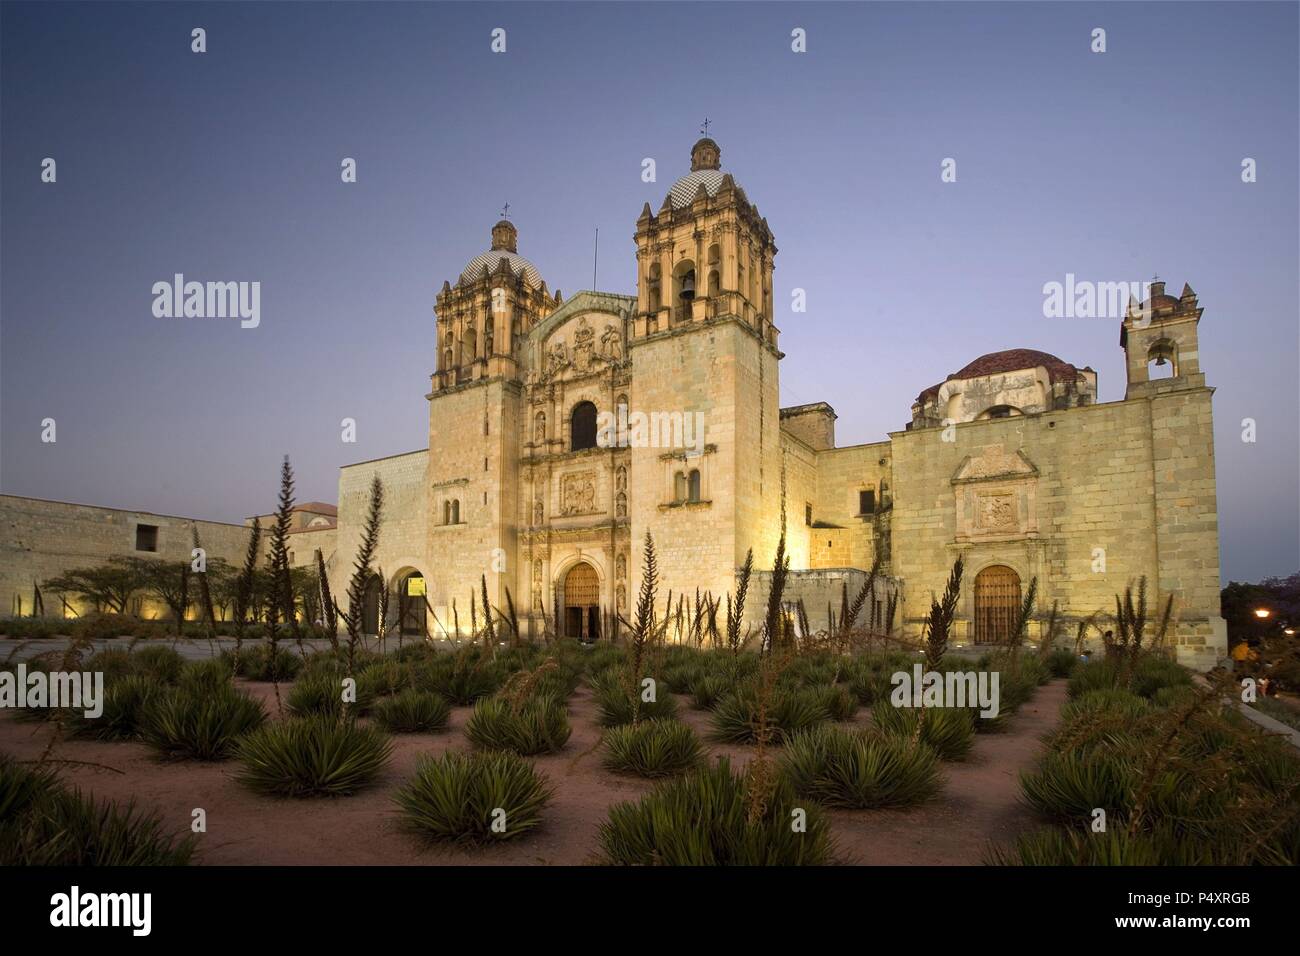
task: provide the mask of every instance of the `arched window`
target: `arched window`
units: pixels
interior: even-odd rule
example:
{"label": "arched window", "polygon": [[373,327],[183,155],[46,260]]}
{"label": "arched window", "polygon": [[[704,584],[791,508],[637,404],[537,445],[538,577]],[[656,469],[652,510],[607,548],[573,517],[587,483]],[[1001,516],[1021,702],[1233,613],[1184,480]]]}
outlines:
{"label": "arched window", "polygon": [[571,450],[575,451],[597,447],[597,413],[596,406],[587,400],[577,404],[572,410],[570,423],[571,441]]}
{"label": "arched window", "polygon": [[681,502],[687,500],[688,488],[687,478],[684,472],[677,471],[674,477],[674,501]]}
{"label": "arched window", "polygon": [[448,525],[452,523],[451,518],[451,502],[445,499],[443,509],[443,524]]}
{"label": "arched window", "polygon": [[444,352],[444,362],[443,366],[444,370],[451,370],[455,365],[453,348],[449,345]]}
{"label": "arched window", "polygon": [[650,267],[647,282],[647,289],[650,311],[657,312],[661,307],[662,296],[661,291],[661,270],[658,263],[653,263]]}
{"label": "arched window", "polygon": [[699,502],[701,499],[701,477],[699,469],[692,469],[689,473],[687,481],[688,485],[687,494],[687,499],[692,502]]}
{"label": "arched window", "polygon": [[460,524],[459,500],[454,498],[451,502],[450,513],[450,524]]}
{"label": "arched window", "polygon": [[490,317],[485,320],[485,357],[491,357],[494,353],[494,320]]}
{"label": "arched window", "polygon": [[708,288],[707,293],[709,297],[715,297],[721,292],[720,283],[720,275],[718,270],[714,269],[709,272],[708,281]]}
{"label": "arched window", "polygon": [[684,321],[690,318],[691,312],[691,305],[696,295],[696,270],[693,262],[688,259],[683,259],[675,266],[673,275],[674,285],[674,296],[672,305],[674,309],[674,319],[678,321]]}

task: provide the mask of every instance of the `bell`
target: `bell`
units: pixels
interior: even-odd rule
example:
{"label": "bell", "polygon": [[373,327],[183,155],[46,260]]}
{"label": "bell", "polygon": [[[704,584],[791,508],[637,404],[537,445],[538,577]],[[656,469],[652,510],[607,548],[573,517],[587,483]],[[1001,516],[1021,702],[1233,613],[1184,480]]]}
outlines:
{"label": "bell", "polygon": [[1155,365],[1158,366],[1162,366],[1166,364],[1166,359],[1162,354],[1156,358]]}
{"label": "bell", "polygon": [[680,299],[690,300],[695,297],[695,276],[693,271],[687,273],[683,278],[679,295]]}

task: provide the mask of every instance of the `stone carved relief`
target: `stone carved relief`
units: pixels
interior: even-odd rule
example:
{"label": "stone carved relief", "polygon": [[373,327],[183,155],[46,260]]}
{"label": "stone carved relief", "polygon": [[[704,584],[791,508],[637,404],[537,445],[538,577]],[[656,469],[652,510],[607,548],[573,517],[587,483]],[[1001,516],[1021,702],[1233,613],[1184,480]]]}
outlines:
{"label": "stone carved relief", "polygon": [[595,472],[583,472],[564,476],[561,482],[561,514],[567,516],[591,514],[596,512]]}
{"label": "stone carved relief", "polygon": [[625,579],[627,572],[627,559],[625,554],[618,554],[616,562],[616,577],[619,579]]}
{"label": "stone carved relief", "polygon": [[590,367],[592,358],[594,354],[594,340],[595,334],[588,324],[587,318],[584,316],[579,319],[578,327],[574,335],[573,366],[579,373],[586,372]]}
{"label": "stone carved relief", "polygon": [[601,356],[612,361],[622,360],[622,334],[610,323],[605,329],[601,337]]}
{"label": "stone carved relief", "polygon": [[570,362],[568,348],[563,340],[552,343],[549,347],[547,353],[546,376],[553,376],[569,366]]}
{"label": "stone carved relief", "polygon": [[999,443],[985,446],[962,462],[953,477],[956,541],[1035,537],[1038,532],[1036,509],[1038,470],[1021,451],[1007,448]]}
{"label": "stone carved relief", "polygon": [[977,496],[977,526],[983,530],[1015,531],[1018,527],[1015,499],[1011,493],[1001,493],[999,494],[981,494]]}

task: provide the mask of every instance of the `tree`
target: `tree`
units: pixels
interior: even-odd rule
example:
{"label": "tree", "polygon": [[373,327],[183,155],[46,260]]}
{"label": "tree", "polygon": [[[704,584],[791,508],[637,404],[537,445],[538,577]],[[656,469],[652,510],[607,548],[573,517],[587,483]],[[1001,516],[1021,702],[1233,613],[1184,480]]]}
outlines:
{"label": "tree", "polygon": [[46,589],[56,593],[77,595],[94,604],[97,611],[107,610],[123,614],[127,613],[131,598],[145,586],[139,559],[116,557],[97,567],[72,569],[45,582]]}
{"label": "tree", "polygon": [[135,561],[138,567],[143,589],[167,606],[179,636],[190,600],[190,580],[191,566],[189,561],[175,562],[145,559],[124,559]]}
{"label": "tree", "polygon": [[288,536],[290,531],[294,501],[294,477],[287,454],[282,463],[279,499],[275,519],[271,527],[268,560],[268,579],[266,617],[268,628],[268,638],[272,644],[272,656],[275,652],[277,622],[282,620],[296,633],[295,601],[288,556]]}
{"label": "tree", "polygon": [[347,612],[341,612],[348,635],[348,652],[347,663],[349,676],[353,673],[356,649],[363,639],[363,620],[366,591],[375,573],[371,567],[378,544],[384,497],[382,480],[376,474],[372,479],[368,514],[364,527],[361,545],[354,563],[354,569],[347,592],[348,604]]}
{"label": "tree", "polygon": [[245,626],[248,621],[250,611],[255,611],[255,592],[261,533],[260,521],[255,517],[253,522],[242,568],[236,580],[233,595],[233,611],[236,634],[236,656],[241,646]]}

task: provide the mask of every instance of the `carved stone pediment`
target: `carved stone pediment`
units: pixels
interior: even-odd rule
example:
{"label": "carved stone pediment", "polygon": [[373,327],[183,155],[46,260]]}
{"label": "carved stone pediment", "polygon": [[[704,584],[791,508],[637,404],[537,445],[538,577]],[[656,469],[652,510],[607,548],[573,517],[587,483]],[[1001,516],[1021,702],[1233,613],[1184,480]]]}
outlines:
{"label": "carved stone pediment", "polygon": [[570,371],[576,375],[585,375],[609,364],[622,362],[625,354],[624,336],[621,321],[607,314],[596,312],[582,315],[566,321],[550,333],[541,350],[541,368],[534,381],[551,382],[563,377]]}
{"label": "carved stone pediment", "polygon": [[1038,469],[1021,450],[1009,450],[1001,444],[986,445],[977,453],[966,457],[959,466],[952,478],[953,483],[961,482],[997,480],[1037,477]]}
{"label": "carved stone pediment", "polygon": [[1007,449],[1001,443],[987,446],[964,460],[953,475],[955,522],[955,539],[958,543],[985,540],[1010,540],[1037,537],[1038,525],[1036,509],[1038,470],[1022,451]]}

